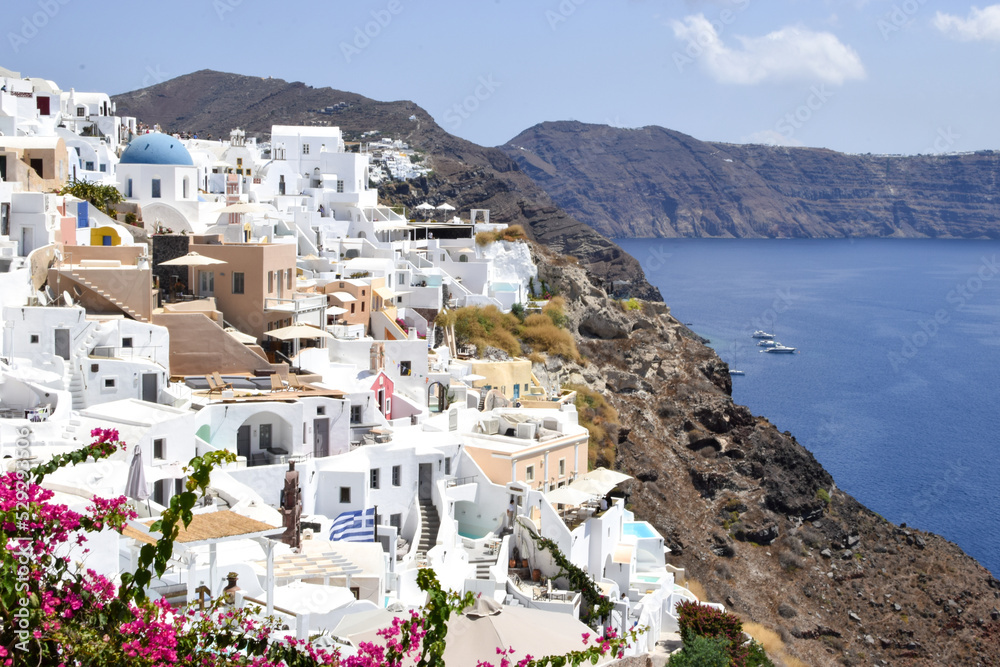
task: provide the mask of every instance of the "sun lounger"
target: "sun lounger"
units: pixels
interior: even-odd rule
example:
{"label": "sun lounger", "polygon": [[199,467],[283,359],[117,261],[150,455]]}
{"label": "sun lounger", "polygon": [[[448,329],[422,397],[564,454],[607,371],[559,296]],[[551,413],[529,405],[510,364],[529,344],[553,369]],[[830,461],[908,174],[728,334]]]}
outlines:
{"label": "sun lounger", "polygon": [[277,373],[270,374],[271,391],[286,391],[285,385],[281,378]]}

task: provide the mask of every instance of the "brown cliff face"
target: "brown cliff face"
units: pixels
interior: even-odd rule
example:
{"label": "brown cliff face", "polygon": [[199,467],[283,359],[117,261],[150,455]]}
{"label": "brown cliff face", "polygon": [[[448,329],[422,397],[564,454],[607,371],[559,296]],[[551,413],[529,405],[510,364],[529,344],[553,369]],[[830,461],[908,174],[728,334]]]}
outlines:
{"label": "brown cliff face", "polygon": [[626,311],[594,285],[579,267],[541,254],[541,275],[568,296],[570,321],[587,364],[582,367],[552,359],[535,369],[541,378],[583,383],[605,394],[620,414],[615,467],[636,477],[628,490],[635,515],[655,524],[673,551],[668,560],[704,586],[710,600],[721,602],[742,617],[776,631],[785,643],[784,654],[770,655],[780,665],[787,654],[809,665],[1000,665],[1000,582],[955,545],[936,535],[891,524],[836,488],[833,478],[795,438],[733,402],[727,366],[699,338],[674,319],[664,305],[645,303],[642,312]]}
{"label": "brown cliff face", "polygon": [[[659,299],[659,291],[647,282],[637,261],[598,233],[566,214],[500,149],[482,147],[447,133],[420,107],[409,101],[382,102],[329,88],[313,88],[302,83],[202,70],[149,87],[113,97],[119,115],[131,115],[150,125],[159,124],[165,132],[196,132],[200,138],[227,138],[231,129],[239,127],[252,136],[268,138],[273,124],[340,126],[348,139],[377,128],[384,136],[401,139],[428,156],[435,176],[406,184],[389,185],[380,194],[382,201],[411,208],[430,198],[437,204],[446,200],[463,212],[473,208],[491,209],[491,221],[522,225],[535,240],[560,252],[575,255],[596,275],[607,281],[624,281],[623,290],[640,297]],[[334,106],[333,112],[321,111]]]}
{"label": "brown cliff face", "polygon": [[570,122],[537,124],[502,147],[567,212],[610,238],[643,237],[827,238],[852,237],[1000,238],[1000,197],[996,196],[1000,175],[1000,151],[983,151],[972,154],[899,157],[843,154],[824,149],[709,143],[658,126],[624,129]]}

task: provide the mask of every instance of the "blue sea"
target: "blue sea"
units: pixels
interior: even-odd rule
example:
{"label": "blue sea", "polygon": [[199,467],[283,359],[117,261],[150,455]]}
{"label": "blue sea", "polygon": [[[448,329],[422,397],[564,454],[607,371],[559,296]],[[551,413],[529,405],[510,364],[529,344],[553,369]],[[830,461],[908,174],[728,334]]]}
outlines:
{"label": "blue sea", "polygon": [[[660,289],[674,316],[711,342],[720,357],[746,376],[733,376],[733,398],[795,436],[827,469],[841,488],[890,521],[932,531],[952,540],[996,575],[1000,575],[1000,269],[1000,242],[936,240],[777,240],[629,239],[616,241],[640,261],[650,282]],[[762,353],[751,335],[758,328],[775,334],[782,343],[798,350],[792,355]]]}

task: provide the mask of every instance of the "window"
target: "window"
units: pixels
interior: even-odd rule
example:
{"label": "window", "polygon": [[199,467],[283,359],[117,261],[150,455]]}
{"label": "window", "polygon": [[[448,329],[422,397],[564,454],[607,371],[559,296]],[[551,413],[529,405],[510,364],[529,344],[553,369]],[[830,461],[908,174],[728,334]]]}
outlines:
{"label": "window", "polygon": [[525,475],[526,481],[530,482],[534,480],[534,466],[527,466],[525,470]]}
{"label": "window", "polygon": [[370,489],[380,489],[380,469],[375,468],[370,471]]}
{"label": "window", "polygon": [[94,162],[92,161],[86,161],[85,164],[85,170],[90,171],[94,171]]}
{"label": "window", "polygon": [[401,465],[396,465],[392,467],[391,473],[392,475],[392,485],[397,487],[401,485]]}
{"label": "window", "polygon": [[154,458],[160,459],[164,458],[165,438],[158,438],[153,440],[153,454]]}
{"label": "window", "polygon": [[409,376],[412,374],[411,365],[411,361],[400,361],[400,376]]}
{"label": "window", "polygon": [[318,406],[316,411],[317,415],[322,416],[326,414],[326,407],[324,406]]}
{"label": "window", "polygon": [[268,293],[273,292],[274,288],[274,272],[269,270],[268,275]]}
{"label": "window", "polygon": [[310,148],[308,143],[303,143],[302,146],[302,155],[308,155],[310,152]]}
{"label": "window", "polygon": [[344,192],[344,181],[342,180],[337,180],[336,190],[339,194]]}
{"label": "window", "polygon": [[559,459],[558,465],[559,475],[561,477],[565,476],[565,459]]}
{"label": "window", "polygon": [[445,469],[444,471],[446,475],[450,475],[451,473],[451,458],[446,456],[445,461]]}
{"label": "window", "polygon": [[293,289],[293,279],[294,281],[293,275],[294,273],[293,269],[287,269],[287,278],[286,285],[287,289]]}
{"label": "window", "polygon": [[199,271],[199,291],[201,295],[214,295],[214,272],[210,271]]}
{"label": "window", "polygon": [[339,490],[340,504],[347,504],[351,502],[351,488],[342,486]]}
{"label": "window", "polygon": [[152,180],[151,185],[151,198],[161,198],[161,180],[157,178]]}
{"label": "window", "polygon": [[133,346],[133,341],[132,337],[123,337],[122,340],[122,347],[125,348],[132,348]]}
{"label": "window", "polygon": [[133,179],[129,178],[126,183],[126,191],[125,196],[129,198],[133,197]]}
{"label": "window", "polygon": [[356,304],[352,303],[350,305],[350,313],[353,314],[355,313],[355,305]]}
{"label": "window", "polygon": [[360,305],[360,312],[365,312],[365,302],[362,301]]}
{"label": "window", "polygon": [[401,528],[401,513],[390,514],[389,521],[389,525],[396,528],[398,532]]}
{"label": "window", "polygon": [[186,487],[185,478],[176,478],[174,486],[174,495],[180,495],[186,491]]}
{"label": "window", "polygon": [[244,272],[233,272],[232,277],[232,294],[245,294],[245,276]]}
{"label": "window", "polygon": [[106,173],[107,171],[107,164],[103,163],[99,164],[99,172]]}
{"label": "window", "polygon": [[91,364],[91,373],[95,373],[99,372],[99,364],[94,363],[96,364]]}
{"label": "window", "polygon": [[77,117],[85,117],[86,113],[86,108],[82,106],[77,108]]}
{"label": "window", "polygon": [[363,417],[362,406],[356,405],[351,407],[351,422],[356,423],[360,423]]}
{"label": "window", "polygon": [[103,383],[103,387],[107,389],[112,389],[116,387],[116,378],[104,378]]}
{"label": "window", "polygon": [[31,334],[30,337],[30,343],[33,344],[38,344],[40,341],[40,336],[37,334]]}

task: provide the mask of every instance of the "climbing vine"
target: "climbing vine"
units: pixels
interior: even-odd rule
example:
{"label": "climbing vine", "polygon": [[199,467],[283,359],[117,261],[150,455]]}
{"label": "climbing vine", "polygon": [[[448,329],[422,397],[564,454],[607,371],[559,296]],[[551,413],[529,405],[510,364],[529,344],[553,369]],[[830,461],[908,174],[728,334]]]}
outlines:
{"label": "climbing vine", "polygon": [[614,607],[614,603],[600,592],[596,584],[592,578],[586,571],[572,563],[562,552],[554,541],[537,534],[531,527],[520,521],[521,525],[525,528],[536,544],[540,551],[549,551],[560,570],[555,578],[564,577],[568,580],[571,588],[581,591],[584,603],[581,607],[581,621],[590,625],[608,617]]}

